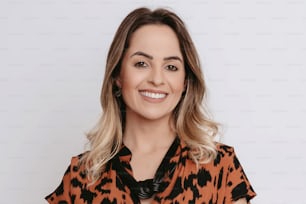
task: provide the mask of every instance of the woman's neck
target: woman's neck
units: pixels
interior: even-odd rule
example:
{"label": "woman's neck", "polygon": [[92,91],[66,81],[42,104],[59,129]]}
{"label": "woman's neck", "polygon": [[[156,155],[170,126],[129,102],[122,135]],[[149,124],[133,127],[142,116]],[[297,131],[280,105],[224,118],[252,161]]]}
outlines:
{"label": "woman's neck", "polygon": [[168,148],[172,143],[176,135],[174,128],[173,122],[171,121],[171,117],[163,118],[156,120],[149,120],[141,118],[135,118],[131,117],[126,119],[126,124],[123,139],[125,145],[132,151],[136,149],[139,151],[147,152],[151,152],[161,148]]}

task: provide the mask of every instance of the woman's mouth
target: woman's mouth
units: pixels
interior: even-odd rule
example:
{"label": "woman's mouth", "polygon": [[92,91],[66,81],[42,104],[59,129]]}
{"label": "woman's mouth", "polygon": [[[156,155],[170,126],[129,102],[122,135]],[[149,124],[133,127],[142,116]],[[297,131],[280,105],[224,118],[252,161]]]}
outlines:
{"label": "woman's mouth", "polygon": [[161,99],[166,97],[168,95],[165,93],[161,93],[146,91],[140,91],[140,94],[147,97],[154,99]]}

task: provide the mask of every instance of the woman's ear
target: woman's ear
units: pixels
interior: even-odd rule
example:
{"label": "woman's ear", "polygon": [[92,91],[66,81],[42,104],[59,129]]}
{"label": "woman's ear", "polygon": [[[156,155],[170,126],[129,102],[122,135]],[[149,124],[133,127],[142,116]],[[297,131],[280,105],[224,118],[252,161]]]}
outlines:
{"label": "woman's ear", "polygon": [[187,77],[184,82],[184,91],[187,91],[187,89],[189,81]]}
{"label": "woman's ear", "polygon": [[122,83],[120,77],[117,77],[115,80],[116,85],[115,92],[116,93],[114,93],[117,98],[121,97],[122,93],[121,92]]}
{"label": "woman's ear", "polygon": [[122,83],[120,77],[117,77],[115,80],[115,82],[117,86],[117,87],[121,88],[122,87]]}

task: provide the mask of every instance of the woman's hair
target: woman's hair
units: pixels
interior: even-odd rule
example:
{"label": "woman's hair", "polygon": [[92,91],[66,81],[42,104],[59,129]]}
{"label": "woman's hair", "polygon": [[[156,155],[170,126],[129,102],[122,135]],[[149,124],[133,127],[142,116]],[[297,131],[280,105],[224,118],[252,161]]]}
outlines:
{"label": "woman's hair", "polygon": [[173,117],[177,135],[190,147],[189,156],[196,164],[208,162],[215,158],[216,152],[214,138],[218,131],[218,124],[209,119],[207,111],[203,103],[206,95],[206,89],[197,52],[189,34],[182,20],[174,13],[165,9],[157,9],[152,11],[147,8],[138,8],[130,13],[121,23],[115,35],[107,56],[106,67],[101,94],[102,116],[96,125],[87,135],[91,149],[83,155],[81,162],[85,163],[86,172],[89,179],[94,183],[105,169],[106,165],[118,152],[122,144],[122,139],[125,123],[125,105],[122,98],[117,96],[118,88],[115,82],[120,72],[121,62],[126,50],[129,46],[130,38],[137,29],[145,25],[155,24],[160,25],[167,25],[176,33],[179,43],[184,62],[186,77],[186,89],[182,95],[180,100],[173,112]]}

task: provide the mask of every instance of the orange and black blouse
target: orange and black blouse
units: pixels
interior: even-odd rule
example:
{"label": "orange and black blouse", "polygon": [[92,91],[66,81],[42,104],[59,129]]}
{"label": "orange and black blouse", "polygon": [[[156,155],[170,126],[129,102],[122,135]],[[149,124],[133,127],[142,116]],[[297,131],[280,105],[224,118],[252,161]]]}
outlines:
{"label": "orange and black blouse", "polygon": [[124,144],[119,152],[107,165],[99,180],[90,186],[86,176],[84,166],[78,164],[81,155],[72,158],[71,163],[64,175],[61,183],[57,189],[45,198],[51,204],[93,204],[99,203],[108,204],[125,204],[140,203],[140,199],[153,198],[153,204],[162,203],[183,203],[216,204],[229,204],[241,198],[246,198],[247,202],[256,195],[239,162],[232,147],[217,143],[217,157],[209,163],[197,166],[188,156],[189,149],[186,144],[178,138],[176,138],[163,159],[154,177],[154,178],[143,181],[137,181],[133,178],[133,174],[130,162],[132,156],[131,152]]}

